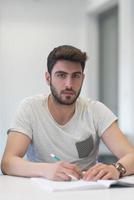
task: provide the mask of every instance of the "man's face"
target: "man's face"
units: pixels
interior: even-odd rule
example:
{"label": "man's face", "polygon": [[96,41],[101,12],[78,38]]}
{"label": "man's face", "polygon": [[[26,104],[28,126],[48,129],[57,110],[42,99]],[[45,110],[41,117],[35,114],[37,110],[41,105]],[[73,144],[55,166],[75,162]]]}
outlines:
{"label": "man's face", "polygon": [[46,76],[48,82],[49,82],[52,95],[55,101],[60,104],[65,105],[71,105],[75,102],[78,97],[80,93],[84,77],[84,73],[83,75],[81,64],[77,62],[73,62],[64,60],[61,60],[57,61],[52,70],[51,75],[48,72]]}

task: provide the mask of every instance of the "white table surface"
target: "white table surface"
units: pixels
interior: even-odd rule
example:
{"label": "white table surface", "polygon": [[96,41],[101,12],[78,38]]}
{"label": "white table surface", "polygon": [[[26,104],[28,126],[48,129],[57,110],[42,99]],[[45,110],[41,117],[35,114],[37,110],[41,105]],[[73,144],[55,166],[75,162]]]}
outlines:
{"label": "white table surface", "polygon": [[82,191],[54,192],[48,192],[33,183],[29,178],[25,178],[9,176],[2,176],[1,174],[0,179],[0,200],[102,200],[134,200],[134,188],[117,188],[89,190]]}

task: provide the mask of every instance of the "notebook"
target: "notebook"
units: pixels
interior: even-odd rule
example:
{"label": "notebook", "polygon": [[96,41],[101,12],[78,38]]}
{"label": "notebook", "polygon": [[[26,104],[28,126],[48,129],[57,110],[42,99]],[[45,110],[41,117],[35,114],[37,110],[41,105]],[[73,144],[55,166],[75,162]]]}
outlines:
{"label": "notebook", "polygon": [[52,192],[59,191],[63,191],[80,190],[98,189],[103,189],[110,188],[112,186],[119,186],[134,187],[134,176],[127,176],[117,180],[99,180],[95,182],[93,181],[78,180],[76,181],[53,181],[42,178],[31,178],[32,181],[38,186],[42,188],[47,191]]}

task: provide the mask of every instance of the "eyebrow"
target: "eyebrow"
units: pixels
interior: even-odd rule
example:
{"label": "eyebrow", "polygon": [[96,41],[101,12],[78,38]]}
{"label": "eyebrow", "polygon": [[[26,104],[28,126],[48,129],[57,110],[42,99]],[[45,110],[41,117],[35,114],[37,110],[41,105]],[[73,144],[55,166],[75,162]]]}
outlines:
{"label": "eyebrow", "polygon": [[[62,71],[56,71],[55,74],[63,73],[66,74],[70,74],[68,72]],[[78,71],[74,72],[71,74],[82,74],[82,72]]]}

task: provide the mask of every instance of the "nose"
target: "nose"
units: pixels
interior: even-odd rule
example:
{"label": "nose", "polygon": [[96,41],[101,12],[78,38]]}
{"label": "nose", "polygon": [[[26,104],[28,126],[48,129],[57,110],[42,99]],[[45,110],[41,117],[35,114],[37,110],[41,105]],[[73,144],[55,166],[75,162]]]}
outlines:
{"label": "nose", "polygon": [[65,83],[65,87],[70,89],[71,87],[72,89],[72,79],[69,75],[69,77],[67,77]]}

